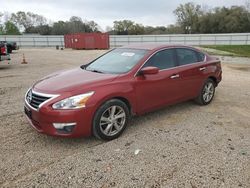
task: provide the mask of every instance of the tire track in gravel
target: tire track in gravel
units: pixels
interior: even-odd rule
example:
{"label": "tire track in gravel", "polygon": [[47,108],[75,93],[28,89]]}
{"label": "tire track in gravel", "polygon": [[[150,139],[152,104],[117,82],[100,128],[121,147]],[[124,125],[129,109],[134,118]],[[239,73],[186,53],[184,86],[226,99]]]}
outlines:
{"label": "tire track in gravel", "polygon": [[2,78],[7,78],[18,77],[22,75],[7,75],[5,76],[0,76],[0,80]]}

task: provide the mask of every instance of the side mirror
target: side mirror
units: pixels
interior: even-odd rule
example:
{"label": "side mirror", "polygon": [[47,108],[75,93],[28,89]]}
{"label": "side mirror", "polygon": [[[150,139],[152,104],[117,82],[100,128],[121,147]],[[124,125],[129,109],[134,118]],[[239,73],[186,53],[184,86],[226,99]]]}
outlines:
{"label": "side mirror", "polygon": [[140,72],[141,75],[148,75],[155,74],[159,73],[159,68],[151,66],[150,67],[146,67],[141,69]]}

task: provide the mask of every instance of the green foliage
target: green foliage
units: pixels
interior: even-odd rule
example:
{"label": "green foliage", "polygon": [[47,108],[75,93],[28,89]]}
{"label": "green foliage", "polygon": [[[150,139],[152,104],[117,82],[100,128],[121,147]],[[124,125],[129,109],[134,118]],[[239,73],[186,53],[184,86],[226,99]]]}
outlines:
{"label": "green foliage", "polygon": [[134,22],[129,20],[124,20],[120,21],[114,21],[114,27],[113,25],[115,33],[119,35],[128,35],[129,33],[132,29],[134,25]]}
{"label": "green foliage", "polygon": [[200,5],[197,5],[191,2],[188,3],[179,5],[179,6],[174,12],[174,13],[177,17],[177,23],[181,26],[182,30],[186,33],[191,33],[196,32],[198,26],[197,25],[199,18],[202,14],[201,7]]}
{"label": "green foliage", "polygon": [[1,21],[3,14],[4,13],[0,12],[0,35],[4,34],[4,28],[1,22]]}
{"label": "green foliage", "polygon": [[72,16],[69,21],[60,21],[56,22],[51,25],[49,25],[47,19],[41,15],[35,14],[31,12],[26,12],[20,11],[16,13],[12,13],[11,16],[10,20],[17,25],[20,29],[24,31],[24,33],[35,33],[43,35],[48,35],[52,34],[57,35],[62,35],[71,33],[86,32],[99,32],[99,28],[98,24],[93,21],[87,22],[83,22],[81,18],[80,17]]}
{"label": "green foliage", "polygon": [[80,17],[72,16],[69,21],[63,22],[65,21],[59,21],[54,23],[51,28],[51,33],[55,35],[62,35],[72,33],[82,33],[99,32],[99,28],[98,24],[93,21],[87,22],[83,22],[81,18]]}
{"label": "green foliage", "polygon": [[193,3],[186,3],[185,5],[181,4],[174,12],[177,17],[178,23],[186,33],[188,33],[187,29],[190,25],[190,32],[195,33],[235,33],[250,32],[250,13],[247,7],[239,6],[233,6],[229,8],[224,7],[218,8],[218,7],[206,12],[207,11],[202,11],[200,6]]}
{"label": "green foliage", "polygon": [[161,26],[154,27],[150,26],[144,26],[141,24],[136,23],[130,20],[124,20],[120,21],[114,21],[114,23],[113,30],[111,30],[108,32],[112,34],[123,35],[134,35],[153,34],[167,34],[178,33],[182,33],[182,29],[179,26],[171,25],[169,27]]}
{"label": "green foliage", "polygon": [[9,21],[8,20],[5,24],[4,30],[4,34],[9,35],[19,35],[20,33],[20,32],[18,28],[13,22]]}
{"label": "green foliage", "polygon": [[0,35],[5,35],[3,34],[12,35],[19,35],[20,33],[19,29],[18,28],[14,23],[10,21],[6,21],[5,23],[2,23],[2,17],[4,14],[0,12]]}
{"label": "green foliage", "polygon": [[0,35],[3,35],[4,33],[4,28],[1,24],[0,26]]}
{"label": "green foliage", "polygon": [[15,23],[17,25],[22,29],[25,28],[23,29],[27,29],[27,28],[32,26],[31,20],[29,18],[25,12],[21,11],[17,12],[16,14],[14,13],[12,13],[11,17],[11,21]]}
{"label": "green foliage", "polygon": [[235,6],[236,7],[227,8],[223,7],[221,8],[217,8],[212,11],[205,14],[199,19],[199,27],[197,30],[198,33],[236,33],[249,32],[250,30],[250,21],[248,17],[249,12],[243,7],[239,7]]}

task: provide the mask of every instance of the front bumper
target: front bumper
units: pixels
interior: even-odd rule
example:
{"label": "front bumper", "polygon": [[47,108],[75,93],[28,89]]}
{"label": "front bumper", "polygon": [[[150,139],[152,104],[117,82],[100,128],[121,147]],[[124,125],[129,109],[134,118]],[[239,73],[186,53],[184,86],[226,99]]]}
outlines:
{"label": "front bumper", "polygon": [[[54,110],[49,106],[44,105],[43,107],[42,107],[37,111],[29,107],[29,106],[26,102],[25,105],[25,114],[29,122],[34,129],[40,133],[41,133],[52,136],[69,137],[86,137],[91,135],[92,133],[92,119],[94,112],[95,111],[91,108],[85,108],[74,110]],[[66,132],[59,129],[57,129],[52,125],[55,124],[72,124],[74,121],[74,126],[70,132]]]}

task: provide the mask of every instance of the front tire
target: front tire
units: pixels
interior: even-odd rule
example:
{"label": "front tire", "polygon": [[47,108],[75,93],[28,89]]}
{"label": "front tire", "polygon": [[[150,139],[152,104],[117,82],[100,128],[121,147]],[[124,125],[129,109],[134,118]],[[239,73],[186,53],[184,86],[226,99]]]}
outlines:
{"label": "front tire", "polygon": [[123,101],[117,99],[113,99],[106,102],[99,108],[95,114],[93,122],[93,132],[94,136],[100,139],[107,140],[112,140],[117,138],[122,134],[125,129],[126,128],[129,117],[129,110],[127,106]]}
{"label": "front tire", "polygon": [[203,86],[201,91],[200,92],[199,96],[195,99],[196,102],[201,105],[208,105],[213,99],[215,92],[215,84],[213,80],[209,78],[210,79],[207,79]]}

